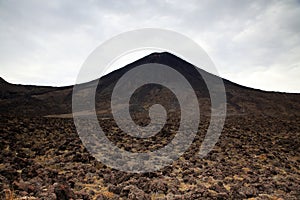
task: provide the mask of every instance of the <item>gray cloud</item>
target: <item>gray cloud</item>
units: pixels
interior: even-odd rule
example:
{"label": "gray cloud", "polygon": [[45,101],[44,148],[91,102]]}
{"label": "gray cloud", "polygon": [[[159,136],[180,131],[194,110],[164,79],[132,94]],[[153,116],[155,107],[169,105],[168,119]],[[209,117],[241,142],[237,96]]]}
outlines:
{"label": "gray cloud", "polygon": [[177,0],[171,1],[62,1],[57,0],[44,2],[33,1],[0,1],[0,68],[1,76],[11,82],[27,84],[54,85],[66,85],[73,84],[80,67],[91,51],[104,41],[112,36],[125,31],[146,27],[165,28],[177,31],[192,38],[203,47],[214,61],[221,76],[240,84],[260,89],[291,92],[300,92],[300,20],[300,7],[298,1],[199,1],[193,0],[186,2]]}

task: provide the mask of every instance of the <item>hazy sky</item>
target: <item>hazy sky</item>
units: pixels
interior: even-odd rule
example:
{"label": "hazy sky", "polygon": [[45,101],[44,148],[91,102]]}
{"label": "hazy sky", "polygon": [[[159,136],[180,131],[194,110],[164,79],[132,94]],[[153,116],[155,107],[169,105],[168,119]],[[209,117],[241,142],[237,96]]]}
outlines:
{"label": "hazy sky", "polygon": [[140,0],[132,1],[62,1],[58,0],[44,1],[6,1],[0,0],[0,76],[12,83],[47,85],[54,85],[58,86],[74,84],[80,67],[89,54],[100,44],[113,36],[126,31],[146,27],[170,29],[186,35],[201,45],[213,60],[221,76],[234,82],[250,87],[273,91],[300,92],[300,2],[291,0],[277,1],[268,0],[264,1],[225,1],[206,1],[158,0],[144,1]]}

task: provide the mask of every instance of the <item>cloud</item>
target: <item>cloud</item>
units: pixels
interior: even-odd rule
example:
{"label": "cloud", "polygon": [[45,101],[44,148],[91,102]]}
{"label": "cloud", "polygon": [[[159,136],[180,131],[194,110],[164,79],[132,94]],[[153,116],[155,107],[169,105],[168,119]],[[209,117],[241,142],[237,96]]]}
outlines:
{"label": "cloud", "polygon": [[[192,0],[184,3],[178,0],[168,1],[62,1],[57,0],[45,2],[31,0],[27,1],[0,1],[0,68],[1,76],[11,82],[27,84],[52,85],[69,85],[74,83],[81,65],[90,53],[99,45],[110,37],[125,31],[146,27],[165,28],[177,31],[195,40],[206,50],[215,63],[221,76],[243,85],[266,90],[293,92],[300,92],[299,76],[300,50],[300,7],[298,1],[235,1],[229,0],[221,1],[200,1]],[[137,54],[137,59],[141,54]]]}

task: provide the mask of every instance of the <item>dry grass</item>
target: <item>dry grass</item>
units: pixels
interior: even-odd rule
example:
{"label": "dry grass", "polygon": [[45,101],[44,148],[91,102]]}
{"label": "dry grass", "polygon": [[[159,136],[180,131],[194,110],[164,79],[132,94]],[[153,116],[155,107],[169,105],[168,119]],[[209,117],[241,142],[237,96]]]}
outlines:
{"label": "dry grass", "polygon": [[10,189],[6,189],[4,190],[5,194],[5,200],[13,200],[14,198],[13,190],[12,192]]}
{"label": "dry grass", "polygon": [[92,184],[82,184],[78,183],[77,185],[82,187],[82,190],[87,192],[92,191],[94,192],[92,199],[96,199],[98,195],[100,195],[101,194],[109,199],[113,198],[114,197],[114,193],[110,192],[107,187],[104,186],[101,180],[99,180],[95,179],[95,182]]}

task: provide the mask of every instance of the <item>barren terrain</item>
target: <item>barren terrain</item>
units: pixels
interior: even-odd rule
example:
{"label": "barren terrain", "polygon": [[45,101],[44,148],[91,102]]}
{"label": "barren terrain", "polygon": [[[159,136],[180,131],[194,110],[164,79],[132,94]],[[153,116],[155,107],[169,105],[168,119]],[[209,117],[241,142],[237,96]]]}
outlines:
{"label": "barren terrain", "polygon": [[[218,142],[210,153],[205,158],[199,158],[198,152],[209,124],[210,112],[210,102],[206,87],[201,78],[192,76],[192,70],[190,64],[168,53],[155,53],[104,77],[99,82],[103,85],[97,89],[97,98],[100,99],[96,104],[99,123],[109,139],[119,147],[132,152],[144,152],[162,147],[172,139],[178,127],[178,122],[176,102],[172,105],[168,102],[172,96],[165,88],[154,86],[138,90],[132,100],[133,119],[139,124],[147,123],[148,118],[147,109],[153,100],[158,100],[162,105],[174,107],[175,111],[169,113],[168,122],[158,134],[148,139],[139,139],[129,136],[117,127],[112,117],[109,106],[109,96],[118,78],[132,67],[144,63],[154,62],[166,64],[180,71],[189,79],[197,94],[199,101],[201,113],[201,120],[197,136],[187,152],[172,164],[156,172],[138,174],[118,171],[102,164],[91,156],[82,143],[76,131],[72,116],[71,104],[72,92],[72,86],[62,88],[14,85],[1,80],[1,97],[0,102],[1,108],[0,135],[1,139],[0,148],[0,199],[100,199],[273,199],[300,199],[300,112],[300,94],[292,94],[260,91],[240,86],[224,79],[227,98],[227,115],[224,128]],[[152,94],[165,94],[157,99],[152,98]],[[185,70],[179,69],[179,66],[184,66]],[[139,101],[143,105],[135,105]],[[81,114],[89,114],[89,110]]]}

